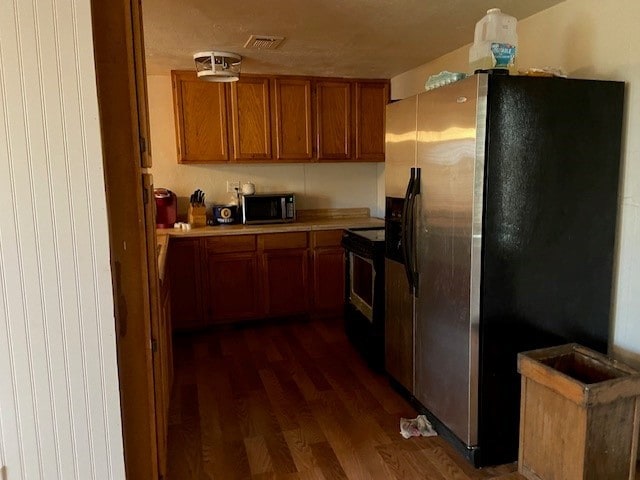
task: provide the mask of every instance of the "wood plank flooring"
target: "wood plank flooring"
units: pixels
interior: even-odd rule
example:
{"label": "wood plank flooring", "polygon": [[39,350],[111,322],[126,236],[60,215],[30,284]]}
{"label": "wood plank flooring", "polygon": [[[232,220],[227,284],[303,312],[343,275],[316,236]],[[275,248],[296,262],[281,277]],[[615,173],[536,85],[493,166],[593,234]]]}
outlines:
{"label": "wood plank flooring", "polygon": [[170,414],[168,468],[169,480],[264,480],[268,479],[305,480],[388,480],[392,479],[461,480],[489,479],[514,472],[515,465],[479,470],[474,469],[441,438],[414,438],[406,440],[399,435],[399,417],[415,417],[417,412],[390,388],[385,378],[370,371],[350,345],[343,333],[341,319],[332,319],[202,333],[177,337],[174,344],[175,380]]}

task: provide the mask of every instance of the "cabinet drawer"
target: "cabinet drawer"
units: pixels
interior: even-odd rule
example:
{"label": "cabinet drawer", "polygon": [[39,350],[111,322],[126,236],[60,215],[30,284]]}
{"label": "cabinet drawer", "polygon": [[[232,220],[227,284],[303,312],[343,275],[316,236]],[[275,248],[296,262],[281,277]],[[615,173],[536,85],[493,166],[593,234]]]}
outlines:
{"label": "cabinet drawer", "polygon": [[258,245],[261,250],[295,249],[307,248],[308,243],[307,240],[307,232],[294,232],[290,233],[279,233],[258,235]]}
{"label": "cabinet drawer", "polygon": [[333,230],[317,231],[311,232],[311,244],[313,248],[322,247],[332,247],[341,246],[341,242],[342,238],[343,230]]}
{"label": "cabinet drawer", "polygon": [[210,237],[206,239],[206,249],[216,253],[247,252],[256,250],[256,235],[231,235],[233,236]]}

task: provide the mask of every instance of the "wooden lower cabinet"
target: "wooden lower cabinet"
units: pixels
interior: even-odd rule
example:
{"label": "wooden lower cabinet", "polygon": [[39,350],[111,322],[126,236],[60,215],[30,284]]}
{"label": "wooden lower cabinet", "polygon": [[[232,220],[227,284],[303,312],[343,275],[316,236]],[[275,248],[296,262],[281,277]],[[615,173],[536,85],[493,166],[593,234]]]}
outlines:
{"label": "wooden lower cabinet", "polygon": [[263,283],[264,303],[264,316],[269,317],[302,314],[308,312],[308,232],[289,232],[258,235],[258,247],[261,259],[261,267]]}
{"label": "wooden lower cabinet", "polygon": [[314,231],[311,235],[312,251],[312,280],[311,291],[313,298],[313,312],[317,314],[340,314],[343,310],[345,289],[344,285],[345,273],[345,257],[344,250],[341,245],[342,230]]}
{"label": "wooden lower cabinet", "polygon": [[169,273],[171,277],[171,316],[174,329],[186,329],[204,326],[202,303],[201,278],[201,251],[199,238],[171,238],[168,259]]}
{"label": "wooden lower cabinet", "polygon": [[340,244],[342,229],[333,231],[272,233],[255,235],[237,235],[197,238],[172,238],[170,250],[171,298],[174,329],[180,330],[240,321],[308,314],[340,314],[344,304],[344,253]]}
{"label": "wooden lower cabinet", "polygon": [[259,269],[256,248],[256,235],[239,235],[237,236],[211,237],[202,239],[206,267],[202,277],[205,308],[205,317],[207,325],[258,317],[261,311]]}
{"label": "wooden lower cabinet", "polygon": [[265,305],[265,316],[282,316],[307,313],[308,309],[308,254],[307,250],[294,249],[296,250],[284,250],[262,253],[262,267],[264,283]]}
{"label": "wooden lower cabinet", "polygon": [[258,260],[255,252],[224,254],[217,254],[213,251],[207,251],[207,260],[208,284],[206,290],[207,318],[210,324],[236,320],[241,320],[259,317],[261,310],[259,288]]}

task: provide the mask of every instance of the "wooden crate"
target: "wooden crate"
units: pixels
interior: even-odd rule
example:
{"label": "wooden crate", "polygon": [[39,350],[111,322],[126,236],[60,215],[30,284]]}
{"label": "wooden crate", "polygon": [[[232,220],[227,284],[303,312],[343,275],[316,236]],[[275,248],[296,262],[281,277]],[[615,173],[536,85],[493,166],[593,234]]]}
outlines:
{"label": "wooden crate", "polygon": [[559,480],[634,479],[637,448],[639,417],[640,374],[632,368],[577,344],[570,344],[522,353],[518,355],[518,370],[521,375],[521,416],[520,421],[519,472],[530,480]]}

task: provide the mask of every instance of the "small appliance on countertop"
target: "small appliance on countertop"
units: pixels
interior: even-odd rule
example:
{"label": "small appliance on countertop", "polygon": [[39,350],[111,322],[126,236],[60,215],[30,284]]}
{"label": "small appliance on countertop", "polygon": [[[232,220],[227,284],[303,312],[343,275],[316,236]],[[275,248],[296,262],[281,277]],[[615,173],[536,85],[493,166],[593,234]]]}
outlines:
{"label": "small appliance on countertop", "polygon": [[177,197],[175,193],[166,188],[154,188],[154,195],[156,207],[156,228],[172,228],[176,222],[177,218]]}
{"label": "small appliance on countertop", "polygon": [[242,195],[240,206],[242,213],[242,224],[257,224],[286,223],[296,221],[295,195],[292,193],[266,193],[260,194]]}
{"label": "small appliance on countertop", "polygon": [[230,204],[228,205],[217,205],[213,206],[213,216],[216,223],[221,224],[231,224],[235,223],[237,215],[237,205]]}

